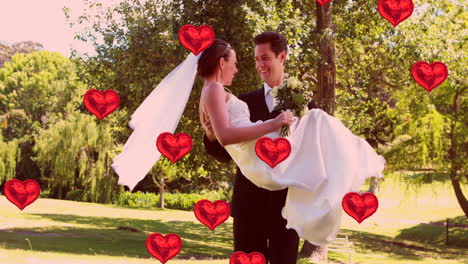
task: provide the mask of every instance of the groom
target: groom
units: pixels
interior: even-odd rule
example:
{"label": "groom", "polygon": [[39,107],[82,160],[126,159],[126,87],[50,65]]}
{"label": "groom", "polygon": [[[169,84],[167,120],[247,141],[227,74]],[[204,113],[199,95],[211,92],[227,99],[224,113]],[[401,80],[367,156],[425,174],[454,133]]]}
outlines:
{"label": "groom", "polygon": [[[271,191],[258,187],[248,180],[237,167],[231,207],[231,215],[234,220],[234,250],[248,253],[256,251],[262,253],[270,264],[295,264],[297,259],[299,238],[295,230],[286,228],[286,220],[282,217],[281,212],[284,206],[288,189],[276,191]],[[262,87],[254,91],[239,96],[238,98],[247,103],[249,108],[251,121],[274,119],[281,111],[273,110],[277,103],[271,93],[272,87],[279,85],[284,81],[284,71],[287,54],[287,41],[283,36],[275,32],[263,32],[254,38],[255,48],[256,69],[264,83]],[[206,134],[204,138],[204,145],[208,154],[222,162],[229,162],[231,158],[224,148],[219,144],[214,135],[209,120],[205,120],[203,124]],[[313,100],[309,105],[309,109],[317,107]]]}

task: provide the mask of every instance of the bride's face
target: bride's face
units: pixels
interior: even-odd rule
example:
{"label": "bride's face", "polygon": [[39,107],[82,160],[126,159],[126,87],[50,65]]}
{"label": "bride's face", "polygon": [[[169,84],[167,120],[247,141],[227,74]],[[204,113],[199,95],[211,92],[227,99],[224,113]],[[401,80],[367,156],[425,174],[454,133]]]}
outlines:
{"label": "bride's face", "polygon": [[221,81],[224,85],[228,86],[232,84],[232,81],[234,77],[237,73],[238,72],[237,65],[237,60],[235,51],[232,48],[229,52],[231,53],[227,60],[224,60],[224,58],[221,58],[220,65],[221,77]]}

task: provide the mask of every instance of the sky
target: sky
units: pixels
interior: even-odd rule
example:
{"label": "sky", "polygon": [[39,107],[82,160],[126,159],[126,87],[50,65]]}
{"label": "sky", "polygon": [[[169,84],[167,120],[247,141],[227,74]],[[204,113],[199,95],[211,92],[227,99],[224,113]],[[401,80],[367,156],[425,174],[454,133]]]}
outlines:
{"label": "sky", "polygon": [[[21,41],[34,41],[43,44],[45,50],[59,52],[68,58],[72,46],[80,52],[86,52],[90,54],[94,54],[94,50],[91,44],[85,43],[74,39],[74,30],[69,27],[62,9],[65,5],[70,8],[73,16],[79,16],[84,9],[83,0],[0,0],[0,42],[10,44]],[[103,0],[104,6],[114,4],[120,0]]]}

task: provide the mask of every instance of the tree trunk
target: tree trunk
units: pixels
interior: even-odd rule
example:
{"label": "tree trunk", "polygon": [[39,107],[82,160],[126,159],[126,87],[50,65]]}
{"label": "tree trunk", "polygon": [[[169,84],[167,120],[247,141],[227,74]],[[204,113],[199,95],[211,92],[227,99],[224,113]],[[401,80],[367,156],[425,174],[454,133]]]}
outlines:
{"label": "tree trunk", "polygon": [[318,69],[317,73],[318,77],[318,90],[317,99],[319,108],[331,115],[333,115],[335,108],[335,78],[336,74],[335,53],[335,49],[332,34],[333,33],[332,26],[332,8],[329,1],[323,8],[317,1],[316,4],[317,28],[317,33],[319,37],[317,45],[319,50],[318,52],[320,57],[318,63]]}
{"label": "tree trunk", "polygon": [[327,250],[326,246],[321,246],[315,245],[305,240],[302,248],[299,253],[299,257],[303,257],[302,258],[306,257],[311,259],[315,262],[319,262],[323,261],[327,259]]}
{"label": "tree trunk", "polygon": [[[460,169],[461,165],[458,160],[458,143],[455,134],[455,122],[457,121],[451,120],[450,141],[449,158],[451,163],[450,170],[450,176],[457,200],[459,203],[466,217],[468,217],[468,202],[461,189],[460,184],[460,179],[457,174],[458,170]],[[457,93],[454,98],[453,107],[454,116],[458,115],[459,109],[459,97],[460,93]]]}
{"label": "tree trunk", "polygon": [[374,194],[377,194],[379,191],[379,182],[378,178],[374,177],[372,177],[370,181],[370,184],[368,192],[370,192]]}
{"label": "tree trunk", "polygon": [[[319,52],[320,59],[319,57],[317,76],[318,86],[317,103],[319,108],[331,115],[333,115],[335,108],[335,78],[336,74],[335,55],[335,49],[332,37],[332,8],[329,1],[323,8],[317,1],[316,3],[317,31],[319,37],[317,45]],[[302,257],[306,257],[322,259],[326,259],[326,247],[322,247],[312,244],[304,240],[304,244],[299,254]]]}
{"label": "tree trunk", "polygon": [[[375,194],[377,194],[379,191],[379,179],[377,177],[373,177],[370,179],[370,183],[369,187],[368,192]],[[369,144],[375,149],[377,149],[378,144],[377,141],[369,141],[368,139]]]}
{"label": "tree trunk", "polygon": [[451,171],[450,176],[453,187],[458,201],[466,217],[468,217],[468,202],[461,189],[460,184],[460,180],[458,179],[456,179],[456,171]]}
{"label": "tree trunk", "polygon": [[159,195],[160,193],[159,206],[160,208],[164,208],[164,186],[165,186],[164,182],[164,178],[165,177],[161,176],[159,182]]}

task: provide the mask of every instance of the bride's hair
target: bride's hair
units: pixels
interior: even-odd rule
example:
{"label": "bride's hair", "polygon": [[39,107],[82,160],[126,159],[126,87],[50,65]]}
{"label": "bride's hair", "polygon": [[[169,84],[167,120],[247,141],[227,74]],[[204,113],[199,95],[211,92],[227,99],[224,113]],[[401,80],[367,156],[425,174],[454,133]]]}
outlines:
{"label": "bride's hair", "polygon": [[219,64],[220,59],[223,58],[228,61],[231,53],[229,51],[232,49],[228,42],[220,39],[215,39],[215,40],[210,47],[203,51],[203,54],[200,56],[197,67],[198,75],[203,78],[206,78],[214,74]]}

